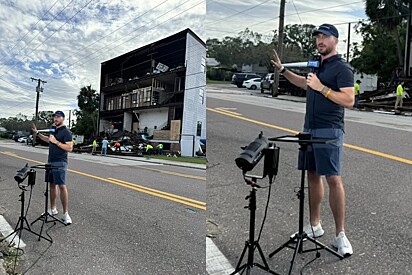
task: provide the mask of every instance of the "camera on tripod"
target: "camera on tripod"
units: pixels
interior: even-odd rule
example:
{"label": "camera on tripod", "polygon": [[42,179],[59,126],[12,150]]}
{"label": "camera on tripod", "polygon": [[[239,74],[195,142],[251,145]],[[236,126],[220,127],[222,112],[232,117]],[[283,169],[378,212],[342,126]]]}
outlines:
{"label": "camera on tripod", "polygon": [[24,167],[17,171],[17,173],[14,178],[18,184],[20,188],[21,185],[25,180],[28,176],[28,185],[23,187],[31,186],[35,185],[36,175],[36,171],[34,170],[26,163],[26,164]]}
{"label": "camera on tripod", "polygon": [[252,176],[262,179],[268,175],[271,180],[278,172],[279,158],[280,148],[276,146],[276,144],[272,142],[269,142],[267,138],[263,136],[263,132],[261,132],[258,137],[247,146],[242,148],[243,152],[240,153],[239,157],[235,159],[237,166],[242,170],[244,175],[248,172],[254,169],[254,168],[260,161],[264,157],[263,177]]}

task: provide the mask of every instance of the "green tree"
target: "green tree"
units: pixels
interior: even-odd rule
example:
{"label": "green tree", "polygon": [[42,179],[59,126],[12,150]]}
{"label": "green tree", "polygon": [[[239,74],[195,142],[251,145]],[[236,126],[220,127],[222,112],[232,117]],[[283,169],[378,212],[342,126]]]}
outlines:
{"label": "green tree", "polygon": [[81,88],[79,95],[77,97],[79,110],[76,109],[74,113],[76,116],[76,122],[71,130],[76,134],[83,135],[88,137],[97,133],[97,127],[98,111],[100,99],[99,95],[96,90],[92,89],[91,85]]}
{"label": "green tree", "polygon": [[409,14],[408,4],[411,0],[366,0],[365,12],[372,22],[377,24],[384,29],[391,33],[395,43],[396,47],[396,52],[398,60],[398,65],[403,66],[403,49],[401,45],[401,42],[399,30],[400,25]]}
{"label": "green tree", "polygon": [[[368,74],[377,74],[379,78],[379,81],[384,82],[389,81],[393,70],[398,66],[397,48],[394,33],[383,27],[379,24],[373,23],[359,23],[356,27],[356,33],[361,34],[363,38],[362,44],[354,43],[353,46],[353,57],[350,63],[356,71]],[[406,32],[406,24],[402,24],[399,27],[399,32],[403,38]],[[402,48],[405,44],[404,37],[401,41]]]}

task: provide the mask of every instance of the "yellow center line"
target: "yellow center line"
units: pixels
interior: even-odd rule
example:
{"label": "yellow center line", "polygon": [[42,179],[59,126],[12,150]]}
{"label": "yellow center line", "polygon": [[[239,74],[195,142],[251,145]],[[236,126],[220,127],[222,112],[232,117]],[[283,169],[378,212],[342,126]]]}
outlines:
{"label": "yellow center line", "polygon": [[188,198],[181,196],[176,195],[162,191],[154,189],[136,184],[125,181],[119,179],[111,178],[107,178],[110,180],[118,182],[132,186],[152,192],[164,195],[182,200],[205,206],[206,204],[206,203]]}
{"label": "yellow center line", "polygon": [[227,110],[223,108],[216,108],[216,110],[217,110],[228,113],[228,114],[232,114],[238,116],[242,116],[242,114],[235,112]]}
{"label": "yellow center line", "polygon": [[[149,188],[125,182],[118,180],[113,180],[104,178],[86,173],[70,169],[67,170],[73,173],[95,179],[110,183],[127,188],[157,197],[165,199],[185,205],[189,206],[203,210],[206,210],[206,203],[179,196]],[[10,152],[0,152],[2,154],[21,159],[40,164],[44,164],[45,163],[34,160],[22,157]]]}
{"label": "yellow center line", "polygon": [[[376,151],[358,146],[345,143],[344,142],[344,146],[348,148],[366,153],[377,156],[396,161],[407,164],[412,165],[412,160],[407,159],[388,154]],[[210,111],[221,114],[241,120],[249,122],[263,126],[279,130],[287,132],[294,134],[298,134],[299,132],[286,128],[259,121],[243,117],[241,117],[229,114],[216,109],[210,108],[208,106],[207,110]]]}
{"label": "yellow center line", "polygon": [[139,169],[141,169],[153,171],[159,172],[165,174],[174,175],[176,176],[188,178],[201,180],[206,181],[206,177],[192,175],[177,173],[178,172],[174,172],[163,170],[157,169],[145,167],[139,167]]}

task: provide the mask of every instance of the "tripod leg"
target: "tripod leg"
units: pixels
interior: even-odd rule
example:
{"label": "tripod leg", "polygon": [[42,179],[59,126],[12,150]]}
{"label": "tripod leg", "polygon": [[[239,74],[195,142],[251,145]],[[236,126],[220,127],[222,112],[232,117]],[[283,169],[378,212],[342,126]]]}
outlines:
{"label": "tripod leg", "polygon": [[296,243],[295,242],[297,238],[297,234],[290,239],[281,246],[271,253],[269,254],[269,258],[271,258],[276,254],[282,250],[287,247],[290,247],[288,246],[292,243]]}
{"label": "tripod leg", "polygon": [[345,257],[341,255],[334,250],[330,248],[322,243],[311,237],[307,237],[307,239],[316,245],[317,245],[323,249],[324,249],[333,254],[341,259],[342,259]]}
{"label": "tripod leg", "polygon": [[249,245],[247,241],[245,245],[245,246],[239,260],[234,272],[233,272],[229,275],[233,275],[235,274],[239,271],[243,269],[246,265],[240,266],[242,262],[247,249]]}
{"label": "tripod leg", "polygon": [[[255,244],[258,250],[260,256],[264,264],[264,268],[267,270],[269,270],[270,269],[265,257],[261,248],[259,244],[260,243],[255,242],[257,243]],[[255,265],[257,265],[256,263]]]}
{"label": "tripod leg", "polygon": [[300,247],[302,240],[302,238],[298,237],[296,247],[294,251],[293,258],[292,257],[290,268],[288,273],[289,275],[292,274],[292,273],[294,262],[298,252],[298,248]]}

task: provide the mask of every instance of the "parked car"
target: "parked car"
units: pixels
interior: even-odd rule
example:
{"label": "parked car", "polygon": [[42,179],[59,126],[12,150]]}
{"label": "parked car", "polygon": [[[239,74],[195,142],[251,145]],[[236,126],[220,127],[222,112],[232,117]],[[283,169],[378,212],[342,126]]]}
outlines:
{"label": "parked car", "polygon": [[274,73],[268,73],[261,81],[261,87],[260,85],[261,93],[264,93],[265,90],[269,90],[270,91],[272,90],[272,86],[274,82]]}
{"label": "parked car", "polygon": [[18,139],[25,136],[25,135],[18,134],[14,134],[12,137],[12,139],[16,142],[18,142]]}
{"label": "parked car", "polygon": [[252,78],[254,79],[250,79],[243,82],[243,86],[247,88],[248,89],[257,90],[255,89],[260,89],[261,85],[261,78]]}
{"label": "parked car", "polygon": [[17,141],[21,143],[26,143],[27,142],[27,138],[28,137],[24,136],[19,138],[18,139]]}
{"label": "parked car", "polygon": [[261,76],[257,74],[251,73],[235,73],[232,77],[232,81],[231,83],[235,85],[239,88],[241,88],[243,84],[244,81],[247,80],[255,78],[261,78]]}

